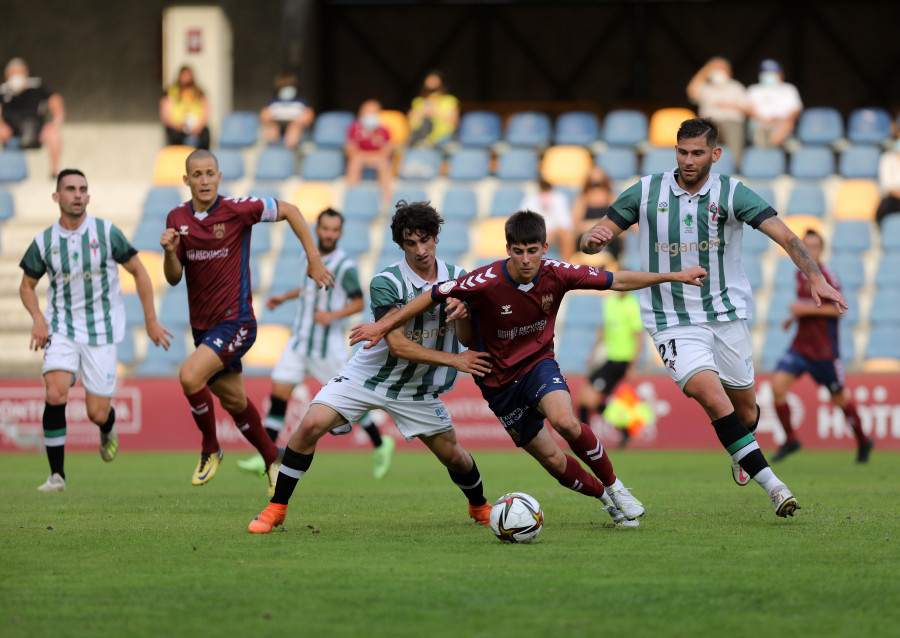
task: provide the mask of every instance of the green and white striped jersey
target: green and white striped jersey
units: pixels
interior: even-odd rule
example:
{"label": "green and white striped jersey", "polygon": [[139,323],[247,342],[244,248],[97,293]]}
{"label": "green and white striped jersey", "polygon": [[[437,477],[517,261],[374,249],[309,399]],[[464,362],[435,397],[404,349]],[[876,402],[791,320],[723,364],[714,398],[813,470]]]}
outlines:
{"label": "green and white striped jersey", "polygon": [[736,178],[712,172],[699,193],[691,194],[678,186],[674,171],[646,176],[621,194],[609,210],[608,217],[623,229],[638,223],[642,271],[657,273],[675,272],[694,266],[703,266],[709,274],[700,288],[679,283],[668,283],[640,290],[642,322],[651,335],[670,326],[752,318],[752,291],[742,266],[742,235],[744,222],[756,229],[766,219],[776,214],[770,205]]}
{"label": "green and white striped jersey", "polygon": [[[294,323],[292,344],[296,352],[303,356],[317,358],[347,360],[347,354],[344,335],[346,317],[334,321],[324,326],[313,321],[316,310],[335,311],[343,309],[352,298],[362,296],[357,267],[356,263],[339,247],[332,252],[322,257],[325,267],[334,274],[335,286],[328,289],[320,288],[312,278],[304,276],[297,303],[297,313]],[[301,268],[300,273],[306,273],[305,258],[304,253],[304,264]]]}
{"label": "green and white striped jersey", "polygon": [[78,229],[72,231],[64,229],[57,223],[35,236],[19,265],[27,275],[36,279],[48,273],[49,284],[45,314],[50,334],[63,334],[76,342],[94,345],[117,343],[123,339],[126,321],[117,264],[127,262],[137,253],[119,229],[110,222],[87,215]]}
{"label": "green and white striped jersey", "polygon": [[[451,389],[456,383],[457,370],[451,367],[419,364],[394,357],[384,339],[370,349],[359,348],[340,374],[355,383],[393,399],[420,401],[426,398],[435,398]],[[403,258],[375,275],[370,285],[370,303],[373,314],[379,308],[403,306],[420,294],[430,294],[433,284],[457,278],[466,272],[460,267],[437,259],[438,274],[436,282],[429,282],[417,275]],[[429,349],[458,354],[460,347],[453,322],[447,325],[445,304],[440,304],[430,311],[407,322],[403,328],[407,338]]]}

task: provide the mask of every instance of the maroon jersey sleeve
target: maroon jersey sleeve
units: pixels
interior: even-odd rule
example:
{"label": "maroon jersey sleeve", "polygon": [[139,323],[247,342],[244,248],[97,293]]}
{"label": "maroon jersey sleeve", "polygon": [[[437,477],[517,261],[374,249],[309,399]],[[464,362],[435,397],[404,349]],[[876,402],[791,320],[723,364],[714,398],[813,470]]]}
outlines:
{"label": "maroon jersey sleeve", "polygon": [[613,273],[595,267],[574,265],[562,262],[556,262],[552,260],[547,260],[548,264],[554,266],[557,275],[566,290],[606,290],[610,288],[613,282]]}

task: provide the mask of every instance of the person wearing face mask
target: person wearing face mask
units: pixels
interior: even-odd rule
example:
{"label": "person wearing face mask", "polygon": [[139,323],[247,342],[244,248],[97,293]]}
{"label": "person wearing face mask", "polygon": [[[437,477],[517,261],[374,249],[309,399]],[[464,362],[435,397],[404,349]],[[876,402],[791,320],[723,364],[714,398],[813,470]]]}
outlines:
{"label": "person wearing face mask", "polygon": [[767,59],[760,64],[759,83],[749,87],[747,93],[749,108],[748,112],[754,124],[753,135],[753,143],[757,146],[781,146],[793,132],[798,118],[803,108],[803,104],[798,91],[794,85],[784,81],[784,75],[780,64],[776,60]]}
{"label": "person wearing face mask", "polygon": [[410,138],[410,145],[423,144],[431,146],[446,140],[454,133],[457,127],[459,118],[459,106],[458,99],[448,93],[441,73],[437,71],[432,71],[425,78],[420,95],[413,100],[408,116],[411,133]]}
{"label": "person wearing face mask", "polygon": [[283,143],[286,148],[295,149],[298,145],[302,137],[304,129],[312,124],[314,117],[314,112],[299,95],[297,75],[290,73],[282,73],[275,78],[274,87],[274,95],[267,105],[260,111],[260,121],[263,126],[266,139],[268,144],[276,144],[283,139]]}
{"label": "person wearing face mask", "polygon": [[363,168],[370,167],[376,170],[382,193],[383,203],[390,204],[391,192],[391,162],[393,147],[388,129],[380,123],[381,105],[377,100],[366,100],[360,107],[357,119],[348,127],[347,140],[344,147],[347,158],[346,180],[349,187],[361,181]]}
{"label": "person wearing face mask", "polygon": [[167,88],[160,102],[160,117],[165,126],[167,145],[186,145],[206,150],[210,149],[210,132],[208,127],[209,107],[207,99],[203,91],[196,83],[192,69],[185,65],[180,68],[175,82]]}
{"label": "person wearing face mask", "polygon": [[691,102],[697,105],[699,116],[711,118],[718,123],[722,141],[730,150],[737,165],[740,161],[745,143],[745,126],[747,103],[746,89],[741,83],[733,78],[731,65],[727,59],[720,57],[713,57],[696,73],[687,86],[686,91]]}
{"label": "person wearing face mask", "polygon": [[880,227],[885,217],[892,214],[900,213],[900,137],[893,141],[891,148],[883,153],[879,161],[878,180],[879,186],[884,196],[876,211],[876,221]]}
{"label": "person wearing face mask", "polygon": [[65,117],[64,103],[60,95],[53,92],[43,85],[40,78],[29,77],[28,67],[22,58],[14,58],[7,63],[5,70],[5,82],[0,85],[0,144],[4,144],[14,137],[19,138],[21,148],[38,148],[46,144],[50,155],[51,176],[56,179],[61,152],[61,127]]}

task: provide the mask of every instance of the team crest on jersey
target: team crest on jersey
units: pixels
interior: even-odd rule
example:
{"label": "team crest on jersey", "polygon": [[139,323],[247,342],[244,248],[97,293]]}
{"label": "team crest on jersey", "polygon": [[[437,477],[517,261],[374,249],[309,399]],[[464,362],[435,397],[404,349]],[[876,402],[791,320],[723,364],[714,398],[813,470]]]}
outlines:
{"label": "team crest on jersey", "polygon": [[553,302],[553,294],[542,295],[542,308],[545,312],[550,308]]}
{"label": "team crest on jersey", "polygon": [[719,210],[715,202],[712,202],[707,208],[711,215],[711,221],[715,222],[719,213]]}
{"label": "team crest on jersey", "polygon": [[443,283],[437,288],[441,294],[447,294],[456,286],[456,282],[454,280],[450,280]]}
{"label": "team crest on jersey", "polygon": [[222,239],[225,234],[225,223],[218,223],[213,225],[213,230],[214,234],[217,239]]}
{"label": "team crest on jersey", "polygon": [[95,238],[94,238],[90,241],[89,246],[93,252],[96,256],[97,250],[98,250],[100,245],[97,239]]}
{"label": "team crest on jersey", "polygon": [[681,219],[685,227],[685,234],[693,234],[694,232],[693,226],[694,218],[692,214],[688,213]]}
{"label": "team crest on jersey", "polygon": [[669,206],[667,201],[662,201],[664,202],[659,202],[657,209],[658,214],[659,213],[667,213],[669,209]]}

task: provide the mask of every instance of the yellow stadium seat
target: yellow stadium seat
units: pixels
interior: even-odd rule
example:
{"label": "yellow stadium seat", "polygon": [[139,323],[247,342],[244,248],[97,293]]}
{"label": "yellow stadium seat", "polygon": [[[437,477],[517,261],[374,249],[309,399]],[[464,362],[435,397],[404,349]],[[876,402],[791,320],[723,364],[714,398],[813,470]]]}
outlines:
{"label": "yellow stadium seat", "polygon": [[[783,221],[797,236],[802,238],[808,230],[813,230],[821,236],[825,237],[822,220],[818,217],[807,215],[784,216]],[[785,254],[783,250],[779,245],[779,249]]]}
{"label": "yellow stadium seat", "polygon": [[846,179],[838,186],[834,206],[835,220],[856,220],[873,221],[881,198],[877,184],[874,180],[862,179]]}
{"label": "yellow stadium seat", "polygon": [[153,176],[153,185],[182,185],[185,172],[185,161],[188,155],[195,149],[189,146],[167,146],[160,150],[155,158]]}
{"label": "yellow stadium seat", "polygon": [[[154,291],[161,290],[165,281],[163,266],[164,257],[162,252],[144,250],[139,252],[138,256],[148,274]],[[119,276],[123,294],[136,293],[136,287],[134,277],[121,266],[119,266]]]}
{"label": "yellow stadium seat", "polygon": [[866,359],[862,365],[863,371],[869,373],[893,374],[900,373],[900,360],[892,358],[874,358],[872,359]]}
{"label": "yellow stadium seat", "polygon": [[592,166],[593,162],[590,152],[581,146],[551,146],[545,153],[541,163],[541,176],[553,185],[561,185],[582,186]]}
{"label": "yellow stadium seat", "polygon": [[677,131],[683,121],[697,117],[695,113],[689,109],[683,108],[663,108],[654,112],[650,118],[649,127],[649,143],[655,146],[674,146],[676,143],[676,137]]}
{"label": "yellow stadium seat", "polygon": [[489,218],[479,222],[476,234],[476,258],[501,258],[507,256],[506,248],[505,227],[506,218]]}
{"label": "yellow stadium seat", "polygon": [[245,366],[270,368],[274,367],[289,339],[291,332],[288,327],[276,324],[259,324],[256,341],[247,353],[243,356],[242,360]]}
{"label": "yellow stadium seat", "polygon": [[389,131],[392,144],[397,145],[402,145],[409,139],[409,127],[406,114],[400,111],[392,110],[382,110],[380,116],[381,124]]}
{"label": "yellow stadium seat", "polygon": [[289,201],[298,207],[303,215],[307,222],[313,222],[323,210],[333,206],[335,201],[334,193],[331,186],[327,183],[313,182],[307,182],[295,188]]}
{"label": "yellow stadium seat", "polygon": [[575,265],[591,266],[614,272],[618,269],[618,264],[614,256],[609,251],[604,251],[594,254],[587,254],[578,250],[573,255],[569,261]]}

